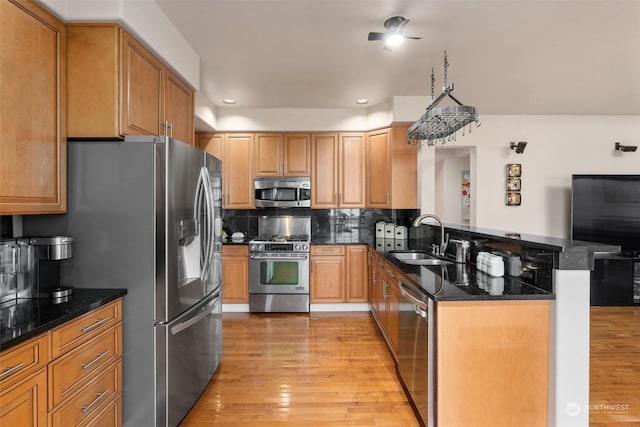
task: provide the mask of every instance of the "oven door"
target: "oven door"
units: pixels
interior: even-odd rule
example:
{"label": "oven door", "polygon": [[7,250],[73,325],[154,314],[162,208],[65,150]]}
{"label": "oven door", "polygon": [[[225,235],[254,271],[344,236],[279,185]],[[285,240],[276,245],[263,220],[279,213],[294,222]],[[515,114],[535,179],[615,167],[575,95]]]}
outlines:
{"label": "oven door", "polygon": [[259,294],[278,294],[309,293],[309,254],[305,253],[252,253],[250,256],[249,269],[250,293]]}

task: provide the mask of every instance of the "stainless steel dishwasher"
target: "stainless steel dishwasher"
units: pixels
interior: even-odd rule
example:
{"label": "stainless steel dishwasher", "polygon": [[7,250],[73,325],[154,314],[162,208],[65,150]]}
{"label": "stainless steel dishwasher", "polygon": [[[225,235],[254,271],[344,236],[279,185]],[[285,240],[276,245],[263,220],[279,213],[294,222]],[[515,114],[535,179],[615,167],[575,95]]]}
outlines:
{"label": "stainless steel dishwasher", "polygon": [[435,422],[434,399],[434,385],[433,322],[433,301],[412,284],[399,281],[398,284],[401,295],[399,301],[399,336],[398,369],[402,381],[405,387],[421,421],[423,426],[433,426]]}

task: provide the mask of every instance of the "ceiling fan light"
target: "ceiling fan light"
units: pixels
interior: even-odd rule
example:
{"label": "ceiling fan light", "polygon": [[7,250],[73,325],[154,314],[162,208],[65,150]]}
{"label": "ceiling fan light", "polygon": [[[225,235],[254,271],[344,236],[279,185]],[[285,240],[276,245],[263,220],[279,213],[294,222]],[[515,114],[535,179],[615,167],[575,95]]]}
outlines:
{"label": "ceiling fan light", "polygon": [[394,47],[400,45],[404,40],[403,34],[395,32],[397,33],[391,33],[386,36],[385,41],[385,45],[389,47]]}

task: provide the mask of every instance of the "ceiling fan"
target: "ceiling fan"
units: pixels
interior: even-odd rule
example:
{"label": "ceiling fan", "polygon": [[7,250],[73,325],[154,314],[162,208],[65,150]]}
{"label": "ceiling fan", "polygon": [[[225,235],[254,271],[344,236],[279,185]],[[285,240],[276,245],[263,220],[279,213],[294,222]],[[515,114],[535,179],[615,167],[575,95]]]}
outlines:
{"label": "ceiling fan", "polygon": [[368,41],[384,40],[385,42],[383,49],[387,51],[391,51],[393,47],[397,46],[405,40],[403,39],[412,39],[416,40],[423,37],[411,37],[403,35],[403,30],[409,22],[409,20],[401,16],[392,16],[384,21],[384,27],[388,30],[384,33],[378,32],[370,32],[368,36]]}

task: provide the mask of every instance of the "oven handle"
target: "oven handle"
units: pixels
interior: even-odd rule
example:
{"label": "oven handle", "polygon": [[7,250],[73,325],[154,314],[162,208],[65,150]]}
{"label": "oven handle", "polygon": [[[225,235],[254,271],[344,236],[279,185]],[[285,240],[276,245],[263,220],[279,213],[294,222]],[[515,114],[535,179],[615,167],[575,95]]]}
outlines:
{"label": "oven handle", "polygon": [[293,260],[307,260],[309,256],[305,255],[293,256],[279,257],[275,257],[270,255],[258,254],[251,254],[249,259],[264,260],[284,261]]}

